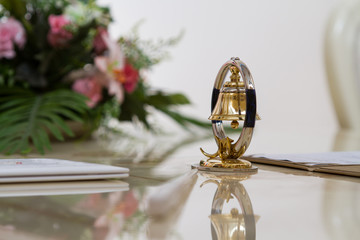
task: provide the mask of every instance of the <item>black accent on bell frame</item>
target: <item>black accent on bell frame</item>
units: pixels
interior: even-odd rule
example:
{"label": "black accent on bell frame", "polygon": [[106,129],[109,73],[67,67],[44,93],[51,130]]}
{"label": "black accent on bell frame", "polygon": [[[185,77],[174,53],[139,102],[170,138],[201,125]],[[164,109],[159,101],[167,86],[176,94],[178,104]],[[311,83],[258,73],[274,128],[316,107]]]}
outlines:
{"label": "black accent on bell frame", "polygon": [[219,89],[214,88],[213,90],[211,102],[211,114],[213,110],[214,109],[217,102],[220,91]]}
{"label": "black accent on bell frame", "polygon": [[214,124],[222,122],[222,120],[212,120],[212,124]]}
{"label": "black accent on bell frame", "polygon": [[256,93],[254,89],[246,89],[246,114],[245,118],[244,127],[252,127],[252,129],[255,125],[256,115]]}

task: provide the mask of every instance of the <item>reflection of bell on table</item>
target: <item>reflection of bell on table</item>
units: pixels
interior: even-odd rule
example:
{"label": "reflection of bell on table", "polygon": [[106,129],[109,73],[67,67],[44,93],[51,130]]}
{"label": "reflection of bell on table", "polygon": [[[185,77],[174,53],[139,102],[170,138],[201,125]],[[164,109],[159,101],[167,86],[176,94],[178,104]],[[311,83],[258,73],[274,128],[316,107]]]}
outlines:
{"label": "reflection of bell on table", "polygon": [[[201,186],[207,183],[212,182],[218,185],[218,187],[213,199],[211,214],[209,217],[211,222],[212,239],[231,240],[229,239],[255,240],[256,232],[256,228],[255,224],[259,217],[253,213],[251,201],[244,186],[239,182],[249,177],[249,175],[236,176],[222,175],[211,175],[207,174],[206,176],[211,179],[204,182]],[[232,207],[229,213],[223,213],[224,204],[229,202],[229,200],[235,198],[241,207]]]}
{"label": "reflection of bell on table", "polygon": [[211,222],[215,232],[217,238],[212,237],[214,238],[212,239],[232,239],[236,240],[245,239],[251,239],[250,237],[246,238],[245,223],[244,216],[243,214],[239,214],[239,212],[237,208],[233,208],[229,214],[218,214],[210,215]]}
{"label": "reflection of bell on table", "polygon": [[[254,83],[250,72],[245,64],[238,58],[234,58],[226,62],[220,69],[215,81],[212,97],[212,112],[209,118],[212,122],[213,133],[219,150],[213,154],[206,153],[201,147],[201,152],[209,159],[205,161],[201,161],[199,165],[192,165],[200,170],[213,171],[228,171],[232,172],[247,171],[257,171],[257,168],[253,167],[249,161],[239,159],[245,152],[249,145],[251,140],[256,119],[260,119],[256,112],[256,96]],[[238,120],[243,120],[244,124],[239,139],[233,144],[234,140],[228,137],[225,133],[223,126],[223,121],[231,121],[231,127],[235,129],[239,126]],[[228,69],[231,73],[230,80],[223,84]]]}

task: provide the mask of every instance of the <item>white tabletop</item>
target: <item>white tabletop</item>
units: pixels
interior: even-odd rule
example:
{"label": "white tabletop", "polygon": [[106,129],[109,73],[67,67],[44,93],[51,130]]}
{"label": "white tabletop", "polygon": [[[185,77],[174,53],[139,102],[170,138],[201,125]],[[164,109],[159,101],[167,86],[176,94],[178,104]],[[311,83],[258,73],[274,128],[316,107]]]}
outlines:
{"label": "white tabletop", "polygon": [[[54,143],[53,152],[47,154],[46,157],[108,164],[130,168],[130,177],[123,180],[129,184],[129,190],[118,191],[107,193],[83,193],[67,195],[63,192],[59,195],[45,196],[18,196],[0,198],[0,239],[185,239],[216,239],[211,230],[211,211],[213,199],[218,187],[214,179],[200,188],[204,182],[210,180],[209,176],[191,170],[191,164],[198,163],[202,158],[199,147],[211,152],[216,150],[214,139],[206,139],[183,146],[166,157],[160,155],[147,161],[134,157],[124,155],[109,149],[107,144],[94,140],[71,143]],[[257,165],[258,173],[250,176],[246,179],[231,179],[229,184],[244,187],[251,204],[254,215],[250,215],[255,222],[256,239],[272,240],[287,239],[314,239],[319,240],[336,239],[360,239],[360,229],[358,225],[360,217],[360,178],[308,172],[300,170],[263,165]],[[280,133],[272,130],[256,132],[248,153],[300,153],[333,151],[336,133],[326,133],[313,134],[309,139],[309,133],[303,132],[292,133],[287,131]],[[237,199],[231,199],[223,204],[223,214],[230,213],[231,209],[237,209],[242,214],[241,208]],[[232,229],[223,220],[220,225],[225,232]],[[349,150],[356,150],[357,137],[348,140],[354,145]],[[221,182],[229,178],[218,177],[216,181]],[[249,226],[239,225],[239,229],[243,227],[249,231]],[[29,157],[39,156],[35,154]]]}

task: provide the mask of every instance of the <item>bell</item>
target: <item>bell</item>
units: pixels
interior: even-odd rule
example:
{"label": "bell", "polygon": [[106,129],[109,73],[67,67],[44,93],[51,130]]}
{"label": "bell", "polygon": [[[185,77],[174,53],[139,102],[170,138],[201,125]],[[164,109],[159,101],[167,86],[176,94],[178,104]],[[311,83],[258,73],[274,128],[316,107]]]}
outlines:
{"label": "bell", "polygon": [[[209,153],[200,148],[200,151],[209,159],[205,160],[201,160],[199,164],[192,165],[192,167],[203,171],[226,172],[236,173],[243,172],[256,172],[258,168],[252,166],[251,162],[241,159],[249,145],[253,134],[256,120],[261,120],[256,112],[256,94],[254,82],[250,72],[246,64],[237,57],[233,57],[222,65],[215,80],[211,101],[211,108],[212,112],[209,118],[212,122],[212,127],[213,133],[218,149],[215,153]],[[244,120],[243,126],[239,138],[235,141],[228,137],[223,126],[223,120],[227,121],[231,121],[231,127],[235,129],[239,126],[238,120]],[[226,74],[230,69],[230,81],[225,81]]]}
{"label": "bell", "polygon": [[[246,94],[244,82],[240,80],[239,70],[235,67],[231,67],[230,70],[232,74],[230,77],[231,81],[226,81],[220,91],[218,99],[210,117],[209,116],[209,120],[220,121],[232,121],[231,126],[233,128],[237,128],[239,124],[238,124],[237,120],[245,120],[246,110]],[[256,119],[260,120],[259,114],[256,114]]]}

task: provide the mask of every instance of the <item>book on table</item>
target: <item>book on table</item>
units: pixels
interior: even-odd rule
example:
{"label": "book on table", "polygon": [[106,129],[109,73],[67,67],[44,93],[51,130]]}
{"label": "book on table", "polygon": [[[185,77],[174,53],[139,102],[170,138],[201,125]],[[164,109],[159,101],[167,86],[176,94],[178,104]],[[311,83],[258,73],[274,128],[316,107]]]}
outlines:
{"label": "book on table", "polygon": [[356,177],[360,177],[360,152],[328,152],[326,153],[320,153],[298,154],[257,154],[245,156],[243,158],[250,161],[254,163],[259,163],[279,166],[295,168],[309,171],[314,172],[319,172],[337,174],[351,176]]}

